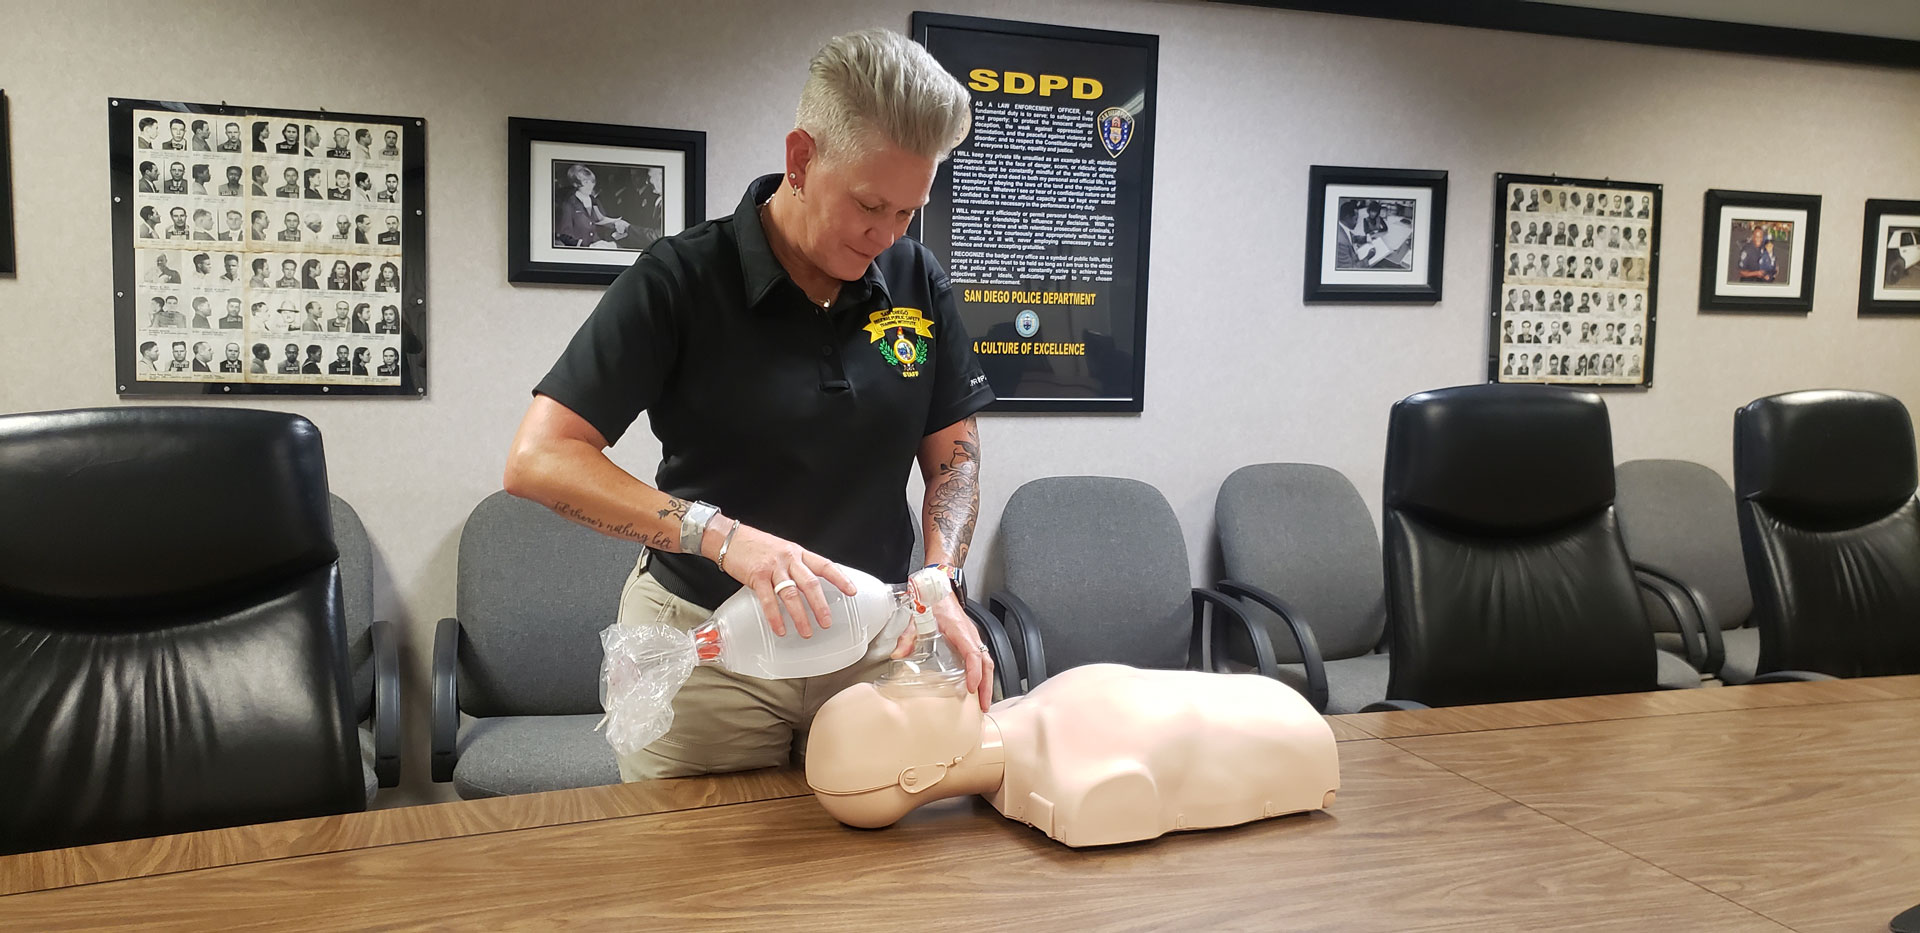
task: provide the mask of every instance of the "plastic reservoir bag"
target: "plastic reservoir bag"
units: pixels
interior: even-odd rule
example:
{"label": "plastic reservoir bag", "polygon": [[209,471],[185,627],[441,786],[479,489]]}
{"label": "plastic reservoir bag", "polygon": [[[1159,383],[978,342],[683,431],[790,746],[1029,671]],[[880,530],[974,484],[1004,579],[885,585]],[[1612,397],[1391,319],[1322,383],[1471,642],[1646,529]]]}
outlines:
{"label": "plastic reservoir bag", "polygon": [[601,702],[605,715],[595,729],[604,727],[609,743],[619,755],[633,755],[669,732],[673,721],[672,699],[688,679],[699,658],[691,635],[663,624],[624,625],[616,623],[600,632],[604,653],[600,686]]}

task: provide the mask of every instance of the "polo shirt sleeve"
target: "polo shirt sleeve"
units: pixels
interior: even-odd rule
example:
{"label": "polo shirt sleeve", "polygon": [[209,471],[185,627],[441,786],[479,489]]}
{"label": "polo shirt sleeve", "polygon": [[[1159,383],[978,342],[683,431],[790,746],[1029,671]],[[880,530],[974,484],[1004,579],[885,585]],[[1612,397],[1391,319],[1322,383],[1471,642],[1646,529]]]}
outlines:
{"label": "polo shirt sleeve", "polygon": [[680,293],[667,261],[656,254],[666,252],[657,245],[616,278],[548,373],[532,391],[549,397],[585,419],[613,446],[641,413],[660,399],[678,356],[679,334],[675,316]]}
{"label": "polo shirt sleeve", "polygon": [[971,341],[957,311],[950,280],[938,261],[928,255],[936,333],[933,395],[924,434],[931,435],[979,411],[995,400],[995,396],[971,348]]}

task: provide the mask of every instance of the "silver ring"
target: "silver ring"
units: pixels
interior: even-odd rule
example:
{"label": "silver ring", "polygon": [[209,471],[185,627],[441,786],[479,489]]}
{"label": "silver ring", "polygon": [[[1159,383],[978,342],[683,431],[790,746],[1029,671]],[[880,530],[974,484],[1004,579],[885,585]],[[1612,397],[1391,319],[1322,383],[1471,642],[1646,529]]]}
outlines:
{"label": "silver ring", "polygon": [[787,579],[775,585],[773,591],[776,596],[781,595],[786,589],[797,588],[798,584],[793,579]]}
{"label": "silver ring", "polygon": [[986,654],[990,653],[990,649],[988,645],[982,644],[976,648],[976,653]]}

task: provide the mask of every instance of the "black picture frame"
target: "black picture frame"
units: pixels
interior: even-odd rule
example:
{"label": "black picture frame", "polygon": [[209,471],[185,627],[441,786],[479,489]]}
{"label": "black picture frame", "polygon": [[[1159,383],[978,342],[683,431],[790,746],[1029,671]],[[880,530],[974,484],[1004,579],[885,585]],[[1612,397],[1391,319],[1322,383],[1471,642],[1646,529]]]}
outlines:
{"label": "black picture frame", "polygon": [[6,94],[0,89],[0,275],[16,275],[16,259],[11,171],[10,162],[10,116]]}
{"label": "black picture frame", "polygon": [[[670,235],[706,219],[706,135],[704,131],[510,117],[508,121],[508,281],[517,284],[562,284],[606,286],[652,243],[651,225],[627,220],[622,214],[649,215],[659,202],[660,236]],[[621,220],[620,239],[606,238],[590,227],[588,244],[555,231],[552,209],[563,202],[554,173],[562,163],[586,164],[600,169],[594,180],[617,171],[657,187],[652,193],[619,189],[621,206],[604,215]],[[649,238],[637,249],[620,242],[628,237],[630,228],[639,228],[635,236]],[[533,213],[544,195],[547,200],[540,225],[533,222]],[[620,150],[631,150],[632,160],[620,161]],[[676,211],[671,194],[678,193],[680,209]]]}
{"label": "black picture frame", "polygon": [[[1495,175],[1487,381],[1493,383],[1572,385],[1599,388],[1649,388],[1653,383],[1657,329],[1663,187],[1659,184],[1561,176],[1500,173]],[[1523,329],[1536,324],[1553,329],[1561,341],[1533,339],[1547,374],[1534,373],[1526,358],[1520,362],[1529,372],[1507,372],[1505,355],[1528,343]],[[1549,220],[1532,244],[1512,238],[1513,221],[1524,216]],[[1613,228],[1625,231],[1633,245],[1611,246],[1611,239],[1587,243],[1585,238],[1611,234]],[[1551,240],[1561,223],[1572,227],[1578,242],[1556,243]],[[1619,214],[1603,200],[1589,212],[1587,205],[1610,194],[1623,202]],[[1539,257],[1539,273],[1530,273],[1517,259]],[[1526,210],[1546,193],[1554,207]],[[1550,263],[1566,259],[1567,275],[1556,276]],[[1574,273],[1595,259],[1592,278]],[[1573,374],[1551,370],[1564,358]],[[1620,334],[1630,324],[1642,330],[1631,338]],[[1559,207],[1558,199],[1564,195],[1581,206]],[[1508,310],[1508,300],[1522,298],[1515,310]],[[1522,207],[1515,210],[1514,194],[1521,195]],[[1618,328],[1610,339],[1602,327]],[[1588,372],[1589,359],[1602,371]],[[1536,236],[1529,228],[1522,236]]]}
{"label": "black picture frame", "polygon": [[[911,34],[973,95],[974,130],[939,167],[929,202],[909,231],[933,252],[953,280],[956,306],[996,398],[988,412],[1098,413],[1137,414],[1144,410],[1154,165],[1160,99],[1157,94],[1159,37],[1155,35],[919,11],[910,17]],[[1038,156],[1023,167],[1056,189],[1085,184],[1111,205],[1062,209],[1078,220],[1111,225],[1104,244],[1052,243],[1024,254],[1100,265],[1107,273],[1038,274],[1026,257],[1011,258],[992,241],[999,234],[1025,235],[1027,230],[994,230],[997,221],[980,219],[970,232],[959,233],[955,175],[964,171],[977,185],[986,173],[978,165],[988,158]],[[1003,142],[976,148],[987,128],[1022,104],[1047,104],[1049,110],[1083,109],[1090,130],[1103,125],[1115,134],[1091,133],[1085,144],[1070,150],[1057,144],[1024,152]],[[966,197],[969,212],[1036,209],[1024,194],[997,192]],[[1113,175],[1096,172],[1047,176],[1053,158],[1082,158]],[[1075,79],[1096,81],[1102,89],[1083,99]],[[996,76],[989,90],[982,80],[987,71]],[[999,275],[985,267],[1004,262]]]}
{"label": "black picture frame", "polygon": [[[1715,189],[1708,189],[1704,197],[1700,283],[1700,310],[1707,311],[1806,313],[1812,310],[1816,282],[1821,196]],[[1782,286],[1777,296],[1758,292],[1774,290],[1771,285],[1748,285],[1726,281],[1727,273],[1737,274],[1742,259],[1735,258],[1734,233],[1758,223],[1770,225],[1797,224],[1804,233],[1785,256],[1797,294]],[[1728,259],[1729,269],[1720,268],[1722,258]],[[1723,218],[1729,222],[1729,230],[1721,231]]]}
{"label": "black picture frame", "polygon": [[1869,199],[1865,205],[1865,213],[1858,315],[1920,315],[1920,200]]}
{"label": "black picture frame", "polygon": [[[418,117],[115,97],[108,100],[115,332],[115,389],[122,398],[232,397],[241,395],[424,398],[428,384],[428,240],[426,122]],[[390,206],[364,212],[388,214],[397,219],[399,288],[391,293],[398,301],[397,382],[366,383],[344,374],[337,382],[331,375],[297,381],[246,381],[250,374],[202,378],[195,381],[140,380],[135,361],[142,331],[137,318],[143,283],[136,273],[136,248],[152,251],[157,240],[136,239],[137,210],[142,201],[168,197],[136,191],[135,113],[158,111],[183,120],[199,115],[245,123],[311,122],[311,126],[359,124],[393,129],[400,155],[380,158],[403,187]],[[260,149],[257,145],[224,153],[182,152],[190,160],[222,159],[244,163],[282,163],[287,171],[324,163],[327,152],[303,158],[297,149],[284,155]],[[274,245],[272,252],[323,253],[317,241],[315,250]],[[251,324],[239,332],[243,346],[256,342]],[[301,212],[329,203],[344,206],[356,202],[324,200],[300,207]],[[361,164],[350,153],[337,169]],[[276,347],[285,332],[268,330]],[[270,209],[276,213],[293,205],[282,201]],[[340,253],[332,258],[348,259],[358,253]]]}
{"label": "black picture frame", "polygon": [[[1307,222],[1303,296],[1306,303],[1436,303],[1442,298],[1447,187],[1448,173],[1443,170],[1392,169],[1311,165],[1309,172]],[[1426,190],[1426,217],[1379,219],[1387,230],[1375,263],[1348,257],[1347,264],[1377,267],[1391,262],[1404,248],[1408,265],[1404,273],[1379,269],[1379,278],[1393,280],[1409,278],[1417,270],[1421,281],[1364,283],[1350,280],[1371,274],[1375,269],[1339,269],[1343,256],[1354,257],[1354,241],[1343,233],[1348,225],[1338,211],[1331,230],[1343,232],[1329,245],[1329,226],[1326,210],[1330,186],[1342,200],[1402,202],[1418,210],[1418,199],[1389,197],[1413,188]],[[1406,238],[1394,243],[1398,219],[1407,219]],[[1325,281],[1330,264],[1337,278],[1349,281]],[[1366,189],[1376,189],[1380,194],[1369,198]]]}

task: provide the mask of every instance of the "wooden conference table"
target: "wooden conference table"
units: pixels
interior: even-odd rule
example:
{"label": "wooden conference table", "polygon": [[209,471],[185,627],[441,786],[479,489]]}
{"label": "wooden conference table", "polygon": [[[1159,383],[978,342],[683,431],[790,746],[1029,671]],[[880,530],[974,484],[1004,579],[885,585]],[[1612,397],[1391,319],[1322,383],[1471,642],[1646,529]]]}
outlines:
{"label": "wooden conference table", "polygon": [[931,805],[885,831],[850,831],[826,817],[790,769],[368,812],[0,858],[0,930],[453,928],[460,929],[1067,930],[1737,930],[1876,931],[1920,897],[1920,676],[1631,695],[1332,718],[1342,758],[1342,786],[1332,810],[1106,849],[1072,851],[999,816],[975,797]]}

